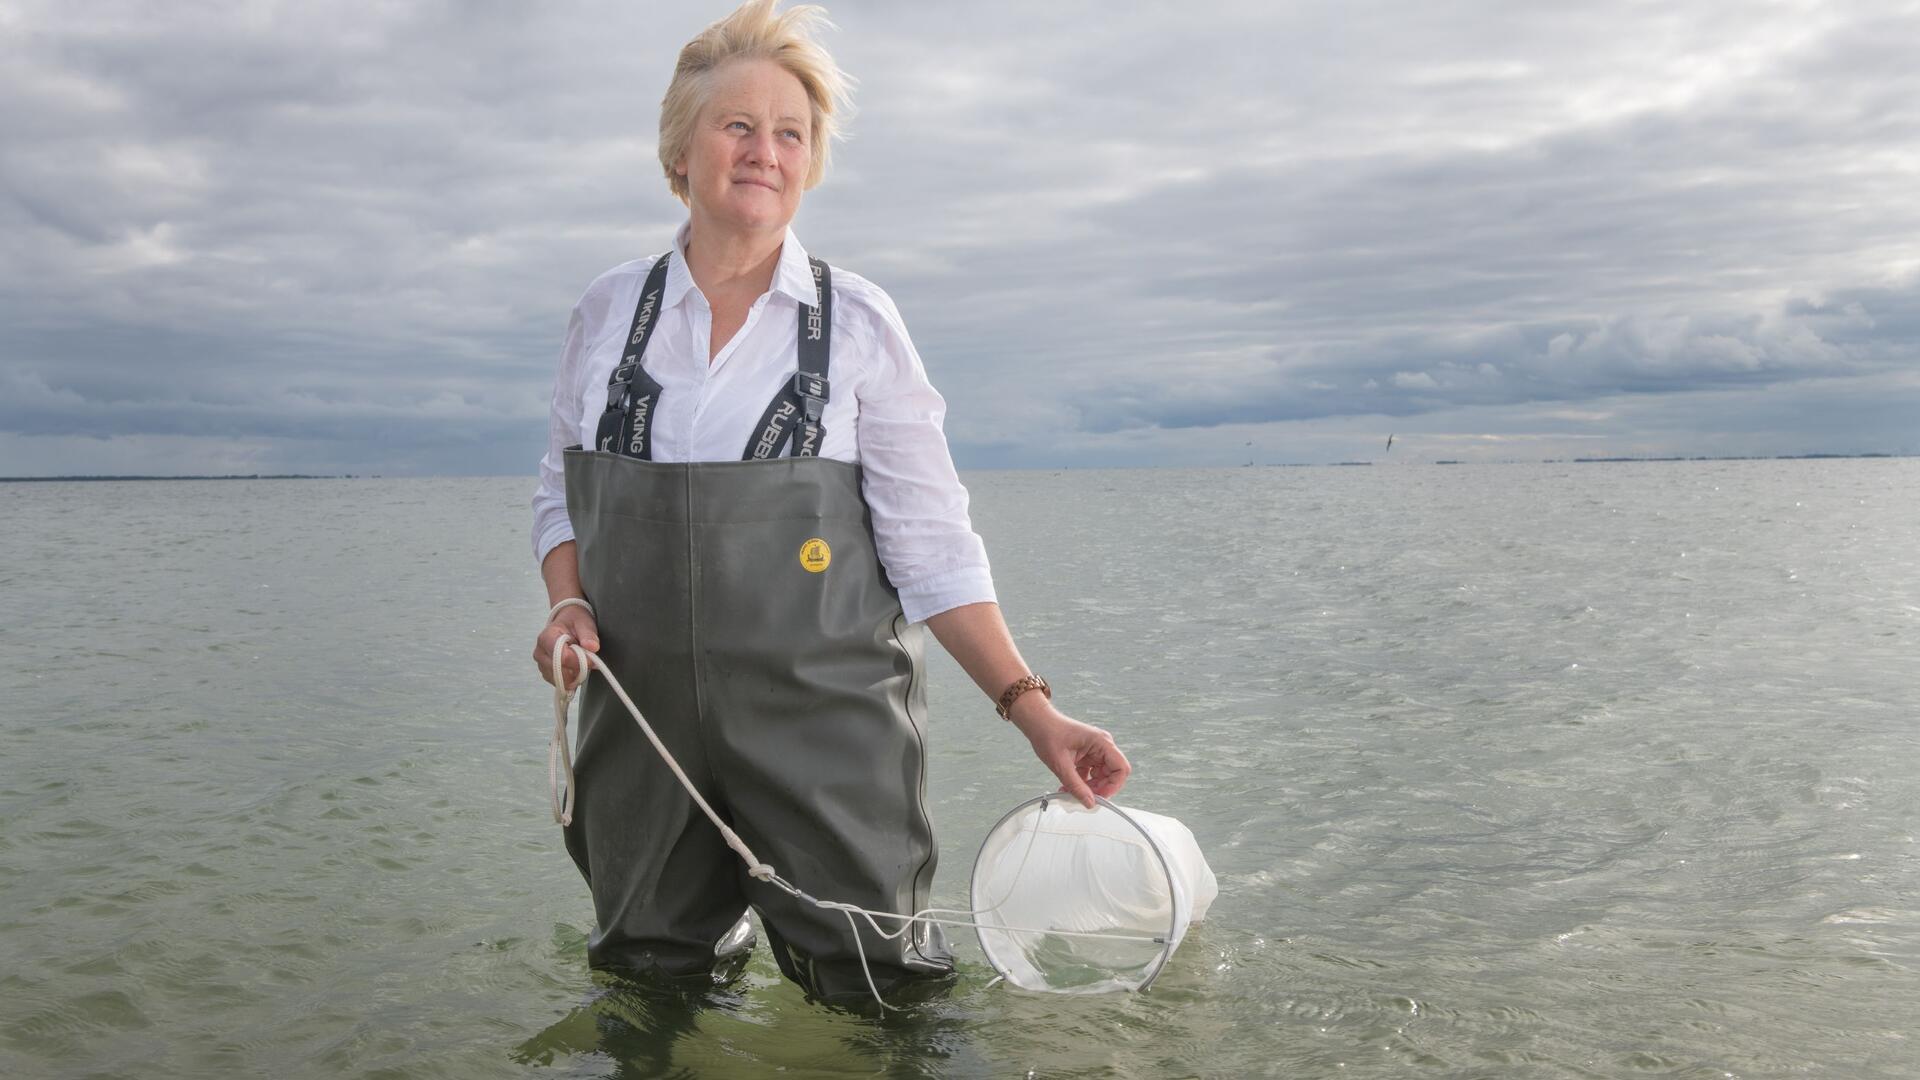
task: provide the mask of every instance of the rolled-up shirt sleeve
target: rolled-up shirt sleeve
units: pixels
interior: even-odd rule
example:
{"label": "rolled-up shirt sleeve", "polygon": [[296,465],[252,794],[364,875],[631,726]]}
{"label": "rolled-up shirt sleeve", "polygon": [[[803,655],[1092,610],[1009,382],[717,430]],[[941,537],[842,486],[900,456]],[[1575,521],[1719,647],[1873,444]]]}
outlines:
{"label": "rolled-up shirt sleeve", "polygon": [[871,341],[858,343],[874,351],[875,366],[858,395],[858,453],[864,476],[864,493],[872,516],[878,556],[898,594],[907,619],[917,622],[960,605],[997,600],[984,543],[971,527],[968,494],[958,477],[943,430],[945,401],[931,384],[895,307],[881,292],[872,308],[876,317],[867,325],[849,328],[871,334]]}
{"label": "rolled-up shirt sleeve", "polygon": [[579,388],[580,370],[587,345],[583,300],[573,308],[557,367],[551,399],[548,446],[539,466],[539,477],[532,501],[532,541],[537,565],[542,565],[553,548],[575,538],[567,510],[564,483],[564,449],[578,444],[582,405]]}

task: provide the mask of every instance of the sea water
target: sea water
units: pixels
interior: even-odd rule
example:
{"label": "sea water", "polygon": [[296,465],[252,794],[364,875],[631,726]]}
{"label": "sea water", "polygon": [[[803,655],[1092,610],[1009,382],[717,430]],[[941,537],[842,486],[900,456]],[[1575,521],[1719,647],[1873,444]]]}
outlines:
{"label": "sea water", "polygon": [[[997,987],[970,938],[955,936],[964,978],[944,997],[880,1020],[810,1005],[760,950],[737,982],[706,995],[666,994],[594,977],[584,962],[591,903],[547,813],[545,751],[551,702],[530,657],[546,605],[527,543],[527,479],[0,484],[0,1076],[388,1076],[1457,1076],[1912,1077],[1920,1066],[1920,460],[995,472],[967,476],[1004,607],[1026,655],[1069,713],[1111,729],[1137,770],[1121,801],[1182,819],[1220,876],[1221,896],[1149,993],[1070,999]],[[934,898],[962,904],[974,848],[1001,812],[1051,785],[1016,733],[942,656],[934,661],[929,800],[944,852]]]}

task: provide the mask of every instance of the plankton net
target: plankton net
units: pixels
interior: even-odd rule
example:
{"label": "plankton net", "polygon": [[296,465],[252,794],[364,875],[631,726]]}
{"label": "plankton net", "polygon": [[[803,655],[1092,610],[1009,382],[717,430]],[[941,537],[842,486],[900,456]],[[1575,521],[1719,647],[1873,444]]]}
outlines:
{"label": "plankton net", "polygon": [[1174,818],[1117,805],[1098,796],[1092,809],[1057,791],[1018,804],[990,830],[974,863],[969,902],[980,945],[989,962],[1009,983],[1028,990],[1081,994],[1147,989],[1179,946],[1191,923],[1201,921],[1218,893],[1217,882],[1189,828]]}

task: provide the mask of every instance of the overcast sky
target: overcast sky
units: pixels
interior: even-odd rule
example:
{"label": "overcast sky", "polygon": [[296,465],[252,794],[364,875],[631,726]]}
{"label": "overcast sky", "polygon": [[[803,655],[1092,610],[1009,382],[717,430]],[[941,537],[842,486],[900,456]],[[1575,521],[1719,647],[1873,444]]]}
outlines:
{"label": "overcast sky", "polygon": [[[859,82],[852,134],[795,224],[811,250],[888,288],[949,405],[948,432],[961,467],[1377,460],[1391,431],[1397,460],[1920,451],[1920,4],[1785,3],[878,3],[838,1],[829,46]],[[665,247],[682,215],[653,158],[657,109],[677,46],[728,8],[722,3],[184,3],[0,0],[0,475],[241,472],[530,473],[542,448],[553,365],[572,301],[601,269]]]}

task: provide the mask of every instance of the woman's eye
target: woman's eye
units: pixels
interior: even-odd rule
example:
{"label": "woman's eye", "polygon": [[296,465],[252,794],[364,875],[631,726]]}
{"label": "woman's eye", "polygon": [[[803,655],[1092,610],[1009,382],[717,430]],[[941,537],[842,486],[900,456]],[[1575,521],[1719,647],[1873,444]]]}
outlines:
{"label": "woman's eye", "polygon": [[742,121],[733,121],[727,125],[729,129],[737,128],[743,130],[748,130],[748,125]]}
{"label": "woman's eye", "polygon": [[783,136],[794,142],[800,142],[802,138],[800,131],[789,129],[782,132]]}

